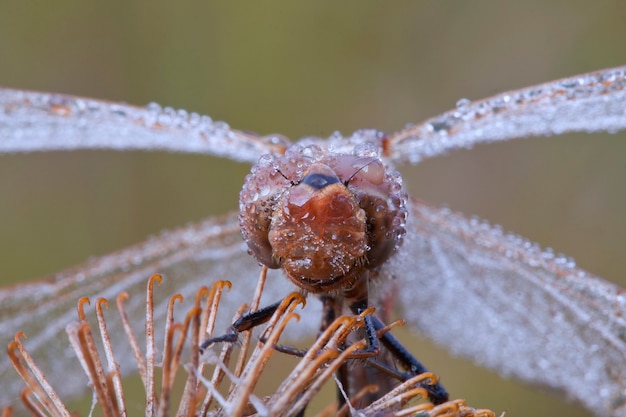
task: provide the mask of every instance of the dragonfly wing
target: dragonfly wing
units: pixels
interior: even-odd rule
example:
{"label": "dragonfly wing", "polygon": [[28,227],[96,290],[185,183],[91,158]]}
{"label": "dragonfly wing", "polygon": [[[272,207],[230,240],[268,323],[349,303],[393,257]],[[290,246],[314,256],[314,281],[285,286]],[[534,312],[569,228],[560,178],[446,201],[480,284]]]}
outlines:
{"label": "dragonfly wing", "polygon": [[599,415],[626,415],[626,297],[623,289],[577,268],[572,260],[555,255],[515,235],[502,233],[501,229],[441,208],[435,208],[414,200],[406,242],[384,271],[397,280],[403,315],[411,326],[457,354],[468,357],[479,364],[493,369],[506,377],[514,377],[532,384],[547,386],[561,391]]}
{"label": "dragonfly wing", "polygon": [[178,152],[208,154],[226,157],[236,161],[256,162],[260,154],[269,153],[278,154],[283,153],[288,143],[281,135],[262,137],[230,128],[226,123],[213,121],[209,117],[152,104],[145,108],[122,104],[58,94],[33,92],[0,88],[0,153],[60,150],[94,149],[129,150],[162,150]]}
{"label": "dragonfly wing", "polygon": [[[152,274],[159,273],[164,276],[163,283],[155,289],[155,307],[157,347],[162,346],[162,329],[168,298],[176,292],[185,296],[185,304],[177,307],[180,322],[193,302],[195,292],[202,286],[209,286],[217,280],[230,280],[234,287],[223,296],[216,333],[223,332],[232,321],[233,315],[240,306],[251,301],[261,267],[247,253],[247,248],[241,237],[237,218],[235,214],[216,220],[209,220],[159,235],[133,247],[96,259],[43,280],[0,289],[0,343],[6,347],[17,331],[24,331],[28,337],[25,343],[28,350],[42,368],[55,389],[64,398],[84,392],[87,380],[70,348],[65,329],[67,324],[77,320],[76,305],[79,298],[86,296],[94,302],[99,297],[106,297],[112,305],[107,313],[109,331],[112,335],[113,343],[123,373],[127,374],[136,368],[114,304],[117,295],[124,291],[131,295],[124,305],[141,343],[144,343],[145,303],[146,283]],[[17,375],[5,355],[0,355],[0,404],[6,404],[17,399],[22,386],[17,382]],[[264,293],[263,304],[276,301],[295,289],[276,271],[270,271]],[[314,316],[310,326],[299,324],[294,331],[314,333],[319,321]]]}
{"label": "dragonfly wing", "polygon": [[424,159],[441,155],[455,149],[470,148],[477,144],[528,137],[557,135],[569,132],[616,132],[626,128],[626,66],[576,76],[501,94],[477,102],[459,101],[457,108],[390,136],[386,145],[391,159],[395,162],[407,162],[416,163]]}

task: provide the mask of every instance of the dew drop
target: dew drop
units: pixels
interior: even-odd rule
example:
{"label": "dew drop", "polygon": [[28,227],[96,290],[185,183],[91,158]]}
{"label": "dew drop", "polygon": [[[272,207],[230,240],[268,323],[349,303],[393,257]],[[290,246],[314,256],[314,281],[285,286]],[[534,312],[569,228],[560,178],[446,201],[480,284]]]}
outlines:
{"label": "dew drop", "polygon": [[459,110],[466,110],[468,106],[472,103],[471,102],[469,99],[465,98],[460,98],[456,103],[456,108]]}
{"label": "dew drop", "polygon": [[450,129],[451,127],[450,123],[447,120],[443,119],[442,120],[434,121],[428,124],[429,129],[434,132],[439,134],[446,135]]}
{"label": "dew drop", "polygon": [[162,110],[162,106],[155,102],[150,102],[147,106],[148,111],[149,111],[153,113],[160,113]]}
{"label": "dew drop", "polygon": [[274,156],[273,156],[269,154],[265,154],[260,156],[258,161],[257,165],[261,167],[265,167],[271,165],[274,161]]}
{"label": "dew drop", "polygon": [[265,185],[263,185],[260,189],[260,195],[261,197],[265,197],[270,194],[271,189],[270,188],[269,186]]}

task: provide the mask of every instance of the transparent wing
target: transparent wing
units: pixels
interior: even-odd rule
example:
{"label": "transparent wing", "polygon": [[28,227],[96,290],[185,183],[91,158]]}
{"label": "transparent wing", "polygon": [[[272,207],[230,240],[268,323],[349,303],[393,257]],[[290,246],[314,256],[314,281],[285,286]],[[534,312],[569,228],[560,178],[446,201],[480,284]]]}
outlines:
{"label": "transparent wing", "polygon": [[494,369],[503,376],[511,376],[536,385],[547,386],[562,391],[569,397],[577,400],[598,415],[626,416],[626,295],[621,288],[577,268],[572,260],[557,256],[515,235],[503,234],[501,230],[478,220],[471,220],[445,209],[434,208],[414,200],[409,223],[409,232],[401,250],[385,270],[397,280],[404,316],[411,326],[456,353],[470,358],[479,364]]}
{"label": "transparent wing", "polygon": [[[220,325],[215,332],[223,331],[231,321],[237,308],[251,301],[260,271],[258,264],[249,256],[241,235],[236,214],[216,220],[209,220],[170,232],[166,232],[139,245],[91,261],[43,280],[0,289],[0,345],[6,347],[17,331],[24,331],[28,337],[25,344],[56,390],[64,398],[84,392],[87,380],[69,346],[65,326],[71,322],[77,321],[76,304],[79,298],[87,296],[94,302],[99,297],[106,297],[110,302],[108,328],[113,338],[113,342],[123,373],[127,374],[136,369],[114,302],[119,293],[126,291],[132,296],[124,303],[141,343],[144,332],[146,283],[152,274],[161,273],[165,280],[156,290],[155,318],[162,329],[168,298],[176,292],[185,295],[185,304],[176,308],[183,315],[193,303],[193,295],[202,285],[209,286],[217,280],[230,280],[234,286],[223,298],[219,311]],[[7,355],[0,355],[0,404],[18,403],[18,395],[23,386],[17,382],[17,375],[8,361]],[[295,289],[277,271],[273,271],[267,281],[263,302],[268,304],[277,300]],[[307,316],[311,316],[310,326],[304,321],[295,326],[294,331],[314,333],[319,323],[318,313],[307,305]],[[157,340],[157,347],[162,345],[162,341]]]}
{"label": "transparent wing", "polygon": [[556,135],[572,131],[591,132],[607,131],[614,132],[626,128],[626,67],[618,67],[567,78],[499,95],[475,102],[460,100],[456,109],[435,117],[390,136],[386,145],[391,159],[397,162],[409,162],[414,163],[460,148],[470,148],[476,144],[527,137]]}
{"label": "transparent wing", "polygon": [[162,108],[154,103],[144,108],[118,103],[113,103],[58,94],[42,93],[0,88],[0,152],[20,152],[87,149],[138,150],[164,150],[178,152],[210,154],[240,161],[255,162],[262,153],[282,153],[287,143],[281,135],[262,137],[232,129],[224,122],[212,121],[209,117],[170,108]]}

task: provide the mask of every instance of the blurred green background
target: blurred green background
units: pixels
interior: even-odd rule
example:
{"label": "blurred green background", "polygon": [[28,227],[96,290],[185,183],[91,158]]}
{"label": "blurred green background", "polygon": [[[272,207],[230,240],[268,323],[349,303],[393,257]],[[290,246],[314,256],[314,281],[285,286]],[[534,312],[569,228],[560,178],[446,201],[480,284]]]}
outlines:
{"label": "blurred green background", "polygon": [[[327,136],[337,129],[346,134],[362,127],[392,132],[451,108],[459,98],[479,99],[495,93],[602,68],[626,64],[626,9],[621,1],[595,3],[572,1],[376,2],[372,1],[262,2],[76,1],[50,1],[0,2],[0,85],[25,89],[43,90],[141,104],[153,101],[206,114],[239,128],[264,134],[278,131],[295,139],[303,135]],[[80,152],[0,156],[0,279],[14,283],[47,274],[140,241],[151,234],[237,208],[237,194],[249,166],[202,156],[135,153]],[[626,286],[626,264],[624,260],[626,197],[626,134],[616,135],[570,135],[552,140],[538,139],[478,147],[403,169],[411,194],[491,221],[574,258],[585,269]],[[421,339],[411,340],[412,350],[443,378],[452,394],[480,407],[488,407],[511,416],[587,415],[546,393],[534,391],[453,358]]]}

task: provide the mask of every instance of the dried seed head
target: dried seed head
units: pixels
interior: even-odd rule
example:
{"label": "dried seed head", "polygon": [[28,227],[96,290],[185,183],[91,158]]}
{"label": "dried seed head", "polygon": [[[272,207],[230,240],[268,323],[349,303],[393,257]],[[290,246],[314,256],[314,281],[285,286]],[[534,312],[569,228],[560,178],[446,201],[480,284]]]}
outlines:
{"label": "dried seed head", "polygon": [[[155,283],[160,283],[162,277],[155,275],[148,282],[146,303],[146,346],[142,350],[124,309],[124,301],[129,294],[121,294],[116,301],[127,339],[145,390],[145,416],[171,416],[177,403],[176,416],[194,416],[297,415],[318,393],[321,388],[349,358],[353,351],[363,349],[363,342],[357,342],[344,349],[340,349],[350,334],[363,324],[359,317],[341,316],[320,336],[272,394],[264,397],[257,396],[254,391],[267,366],[282,332],[289,321],[298,316],[292,310],[302,301],[298,293],[287,297],[265,329],[263,335],[264,342],[258,342],[248,356],[251,332],[243,332],[235,369],[231,371],[228,365],[235,350],[234,344],[223,344],[220,351],[199,352],[200,342],[212,333],[221,297],[230,283],[218,280],[209,290],[205,287],[198,290],[195,302],[182,323],[174,321],[174,305],[181,300],[180,294],[170,297],[164,330],[163,356],[158,360],[155,339],[154,307],[153,298]],[[78,321],[67,325],[67,331],[78,360],[86,373],[93,396],[92,408],[99,407],[104,416],[127,416],[126,398],[118,363],[114,354],[102,307],[109,304],[102,298],[96,304],[97,330],[86,320],[88,299],[84,298],[78,301]],[[398,386],[364,409],[357,410],[347,405],[338,411],[336,404],[327,406],[323,415],[380,416],[404,416],[418,414],[428,416],[493,416],[490,411],[469,409],[462,401],[451,401],[436,407],[422,399],[428,396],[418,384],[437,380],[433,374],[421,374]],[[23,334],[18,333],[7,351],[16,370],[26,385],[22,395],[23,404],[32,415],[70,416],[70,412],[38,367],[22,342]],[[186,381],[182,394],[175,395],[174,382],[176,374],[186,373]],[[265,277],[264,268],[251,309],[257,309]],[[358,405],[359,395],[366,395],[364,390],[349,401]],[[93,334],[95,329],[100,335],[99,344]],[[377,389],[369,385],[365,390]]]}

